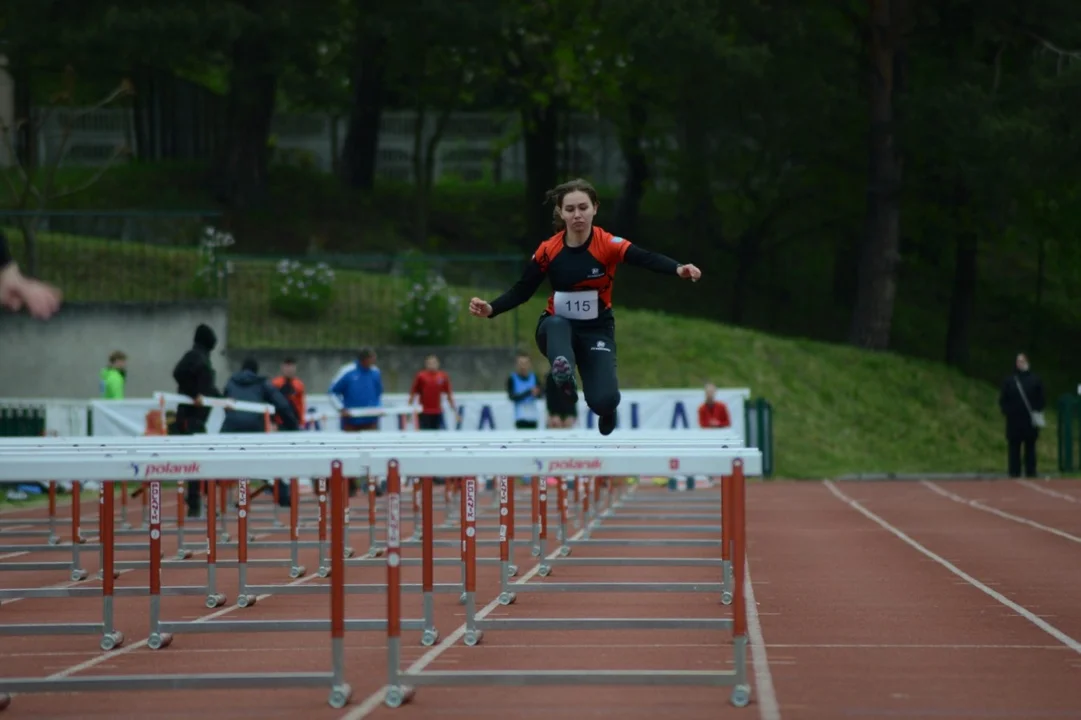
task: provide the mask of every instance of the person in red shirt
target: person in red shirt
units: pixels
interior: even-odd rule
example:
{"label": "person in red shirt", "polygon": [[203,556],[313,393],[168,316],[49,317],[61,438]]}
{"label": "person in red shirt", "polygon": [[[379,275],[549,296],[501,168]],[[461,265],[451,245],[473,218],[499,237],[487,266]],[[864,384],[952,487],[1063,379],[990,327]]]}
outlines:
{"label": "person in red shirt", "polygon": [[[293,408],[303,429],[306,416],[306,389],[304,383],[297,376],[297,364],[295,358],[286,356],[281,365],[281,374],[277,377],[273,378],[271,382],[273,386],[279,390]],[[282,424],[281,418],[275,416],[275,421],[278,426]]]}
{"label": "person in red shirt", "polygon": [[412,385],[407,404],[412,405],[415,397],[420,399],[421,411],[419,418],[419,430],[439,430],[444,428],[442,404],[442,395],[446,394],[449,404],[456,417],[456,421],[460,421],[452,392],[451,384],[448,374],[440,369],[439,358],[433,354],[426,357],[425,368],[417,373]]}
{"label": "person in red shirt", "polygon": [[716,387],[710,382],[705,388],[705,402],[698,409],[699,426],[704,429],[715,428],[731,428],[731,421],[727,406],[722,402],[715,400]]}

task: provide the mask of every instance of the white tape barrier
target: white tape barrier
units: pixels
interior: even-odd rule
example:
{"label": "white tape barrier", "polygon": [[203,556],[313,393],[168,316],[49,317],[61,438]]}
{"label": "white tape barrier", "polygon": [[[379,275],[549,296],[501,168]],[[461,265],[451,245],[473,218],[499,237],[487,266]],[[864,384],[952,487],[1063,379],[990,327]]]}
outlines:
{"label": "white tape barrier", "polygon": [[[198,402],[192,397],[180,394],[163,392],[154,392],[153,397],[155,402],[173,408],[181,404],[196,404],[210,409],[217,408],[246,412],[276,414],[276,409],[273,405],[236,400],[229,398],[213,398],[203,397]],[[319,418],[327,420],[339,417],[344,414],[354,418],[375,417],[394,415],[412,415],[420,412],[421,407],[404,405],[399,407],[360,408],[348,410],[334,414],[325,414]]]}
{"label": "white tape barrier", "polygon": [[201,397],[198,402],[192,397],[175,393],[155,392],[153,396],[156,403],[173,408],[181,404],[195,404],[209,409],[218,408],[244,412],[261,413],[276,413],[274,405],[235,400],[228,398],[217,398]]}
{"label": "white tape barrier", "polygon": [[709,475],[730,475],[735,461],[743,460],[745,475],[761,475],[761,455],[756,449],[721,450],[699,446],[640,448],[576,448],[565,452],[551,446],[505,449],[496,447],[468,450],[445,448],[393,448],[359,451],[354,448],[309,450],[267,447],[233,448],[216,451],[208,447],[173,448],[167,455],[159,452],[85,450],[59,454],[41,452],[5,453],[0,464],[0,483],[47,482],[60,476],[102,481],[142,480],[238,479],[256,477],[329,476],[332,461],[342,461],[344,475],[357,477],[397,459],[402,474],[410,477],[496,475],[527,476],[542,472],[588,476],[624,476],[657,475],[674,472]]}

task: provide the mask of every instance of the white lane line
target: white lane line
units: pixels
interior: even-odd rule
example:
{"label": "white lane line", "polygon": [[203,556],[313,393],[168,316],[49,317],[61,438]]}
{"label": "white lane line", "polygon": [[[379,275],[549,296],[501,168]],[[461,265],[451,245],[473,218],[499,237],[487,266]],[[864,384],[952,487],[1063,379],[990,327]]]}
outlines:
{"label": "white lane line", "polygon": [[1077,497],[1050,489],[1028,480],[1019,480],[1018,483],[1033,490],[1055,498],[1064,500],[1070,502],[1077,503],[1081,502]]}
{"label": "white lane line", "polygon": [[755,688],[757,692],[757,702],[761,720],[782,720],[767,656],[766,646],[762,631],[750,574],[749,561],[745,561],[744,593],[746,600],[747,627],[752,655],[752,665],[755,678]]}
{"label": "white lane line", "polygon": [[[464,636],[467,626],[463,623],[435,647],[429,650],[404,671],[410,673],[419,672],[438,659],[440,655],[454,645]],[[385,698],[386,687],[384,686],[369,696],[359,705],[343,716],[339,720],[361,720],[367,717],[378,708],[382,706]],[[538,563],[520,578],[509,584],[514,585],[523,585],[538,574],[541,563]],[[476,619],[481,620],[501,606],[497,598],[476,613]],[[579,539],[584,535],[586,529],[581,529],[569,539],[573,541]],[[559,548],[546,556],[547,561],[558,558]]]}
{"label": "white lane line", "polygon": [[1028,621],[1075,652],[1081,655],[1081,642],[1071,637],[1033,613],[965,572],[919,543],[900,530],[836,488],[832,481],[827,480],[823,483],[837,498],[900,539],[921,554],[937,563]]}
{"label": "white lane line", "polygon": [[1081,538],[1071,534],[1017,515],[1012,514],[984,504],[976,500],[971,500],[955,494],[927,481],[919,481],[925,486],[937,493],[951,500],[994,515],[1040,530],[1077,543],[1081,543]]}
{"label": "white lane line", "polygon": [[[102,654],[81,663],[72,666],[50,676],[46,679],[61,679],[99,665],[121,655],[129,653],[137,649],[147,646],[147,638],[139,641]],[[192,622],[198,623],[210,621],[241,609],[238,605],[232,605],[198,618]],[[291,582],[287,586],[294,586],[304,584],[316,578],[318,574],[314,573]],[[272,592],[257,596],[257,601],[261,601],[272,596]]]}

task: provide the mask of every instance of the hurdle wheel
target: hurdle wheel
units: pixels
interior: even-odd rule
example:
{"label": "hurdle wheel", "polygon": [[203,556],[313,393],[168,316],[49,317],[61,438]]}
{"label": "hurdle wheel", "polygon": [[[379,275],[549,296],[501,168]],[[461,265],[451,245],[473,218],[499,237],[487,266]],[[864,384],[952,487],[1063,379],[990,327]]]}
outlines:
{"label": "hurdle wheel", "polygon": [[172,634],[151,633],[147,640],[147,646],[152,650],[157,650],[165,648],[171,644],[172,638]]}
{"label": "hurdle wheel", "polygon": [[483,635],[482,631],[474,630],[468,630],[463,637],[463,641],[465,645],[472,647],[480,644]]}
{"label": "hurdle wheel", "polygon": [[545,564],[541,564],[538,568],[538,574],[542,577],[548,577],[551,573],[551,567]]}
{"label": "hurdle wheel", "polygon": [[117,631],[112,633],[108,633],[102,636],[99,646],[101,650],[107,652],[119,647],[123,644],[124,637],[123,633]]}
{"label": "hurdle wheel", "polygon": [[572,551],[571,547],[565,545],[559,548],[559,555],[562,557],[566,557],[570,555]]}
{"label": "hurdle wheel", "polygon": [[425,647],[432,647],[439,639],[439,634],[437,630],[431,629],[427,629],[422,633],[421,644]]}
{"label": "hurdle wheel", "polygon": [[352,695],[352,689],[347,683],[339,686],[334,687],[331,692],[328,699],[328,704],[335,709],[340,709],[349,703]]}
{"label": "hurdle wheel", "polygon": [[518,566],[514,564],[510,564],[508,567],[508,574],[511,578],[517,576],[519,570]]}
{"label": "hurdle wheel", "polygon": [[293,579],[297,579],[303,575],[305,571],[305,566],[295,566],[290,569],[289,573],[289,577]]}
{"label": "hurdle wheel", "polygon": [[463,592],[460,596],[458,600],[459,604],[465,605],[464,604],[466,603],[467,599],[467,593]]}
{"label": "hurdle wheel", "polygon": [[245,608],[256,605],[257,601],[257,597],[249,594],[243,594],[238,596],[237,601],[237,606],[241,608]]}
{"label": "hurdle wheel", "polygon": [[183,560],[190,559],[192,555],[191,551],[187,549],[180,549],[177,554],[177,559]]}
{"label": "hurdle wheel", "polygon": [[48,545],[58,545],[60,541],[59,537],[55,535],[50,535],[48,539]]}
{"label": "hurdle wheel", "polygon": [[354,557],[355,553],[354,549],[351,547],[344,547],[344,558],[350,558]]}
{"label": "hurdle wheel", "polygon": [[88,576],[88,572],[84,569],[75,569],[71,571],[70,577],[72,581],[80,581],[85,580]]}
{"label": "hurdle wheel", "polygon": [[516,594],[509,592],[502,592],[498,597],[498,601],[500,605],[506,606],[510,605],[514,603],[516,599]]}
{"label": "hurdle wheel", "polygon": [[393,686],[387,688],[385,694],[384,703],[387,707],[394,708],[398,708],[409,701],[413,695],[413,690],[400,687]]}
{"label": "hurdle wheel", "polygon": [[731,702],[733,706],[741,708],[746,707],[750,701],[751,690],[749,685],[738,685],[734,687],[731,696]]}
{"label": "hurdle wheel", "polygon": [[205,602],[205,608],[212,609],[224,605],[226,601],[226,596],[222,593],[217,593],[208,595]]}
{"label": "hurdle wheel", "polygon": [[726,590],[721,593],[721,600],[722,604],[726,605],[730,605],[733,600],[733,595],[731,591]]}
{"label": "hurdle wheel", "polygon": [[321,578],[325,578],[329,577],[330,573],[330,569],[327,567],[320,567],[317,572],[317,575]]}

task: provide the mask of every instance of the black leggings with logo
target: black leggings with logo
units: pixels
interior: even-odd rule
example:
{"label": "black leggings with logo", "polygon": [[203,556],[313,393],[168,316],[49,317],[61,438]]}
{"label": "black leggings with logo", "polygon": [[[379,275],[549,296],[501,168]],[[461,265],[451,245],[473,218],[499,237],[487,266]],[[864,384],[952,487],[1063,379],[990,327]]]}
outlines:
{"label": "black leggings with logo", "polygon": [[568,360],[572,369],[577,368],[581,377],[582,389],[587,406],[599,417],[614,415],[621,399],[618,381],[614,319],[610,318],[586,324],[574,323],[562,317],[543,315],[537,327],[535,339],[539,350],[552,362],[558,357],[563,356]]}

